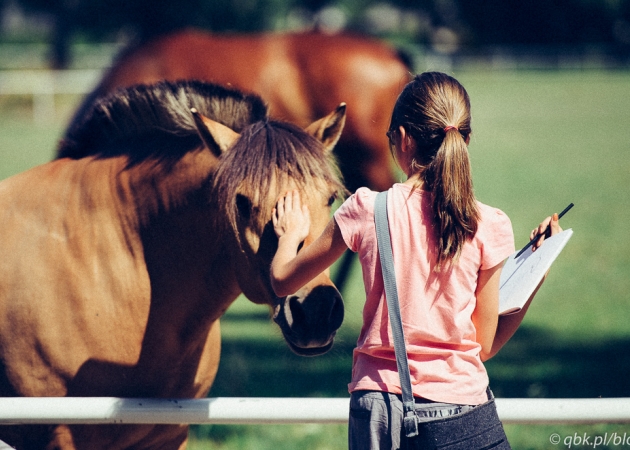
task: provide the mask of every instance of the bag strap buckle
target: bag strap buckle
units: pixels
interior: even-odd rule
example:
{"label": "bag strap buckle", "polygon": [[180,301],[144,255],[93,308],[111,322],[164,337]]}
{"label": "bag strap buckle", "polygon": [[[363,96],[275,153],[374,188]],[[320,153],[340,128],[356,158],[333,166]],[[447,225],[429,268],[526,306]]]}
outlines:
{"label": "bag strap buckle", "polygon": [[406,436],[409,438],[415,437],[419,434],[418,425],[418,418],[415,412],[415,406],[413,403],[409,404],[405,403],[403,406],[404,412],[403,424],[405,431]]}
{"label": "bag strap buckle", "polygon": [[403,421],[406,435],[409,438],[415,437],[419,434],[418,427],[418,420],[416,415],[413,412],[412,414],[405,416]]}

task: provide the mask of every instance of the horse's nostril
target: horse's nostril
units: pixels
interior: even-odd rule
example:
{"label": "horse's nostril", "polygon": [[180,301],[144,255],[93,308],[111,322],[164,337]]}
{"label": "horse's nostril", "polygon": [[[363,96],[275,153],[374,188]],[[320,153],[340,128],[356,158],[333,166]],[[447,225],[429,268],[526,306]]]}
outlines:
{"label": "horse's nostril", "polygon": [[331,329],[335,330],[339,328],[343,322],[344,316],[345,311],[342,297],[339,295],[337,295],[332,306],[330,316],[330,323]]}
{"label": "horse's nostril", "polygon": [[306,324],[308,319],[303,307],[301,303],[299,298],[295,296],[292,296],[287,299],[289,304],[289,308],[291,316],[291,320],[293,327]]}
{"label": "horse's nostril", "polygon": [[291,317],[291,325],[295,331],[307,332],[315,334],[333,332],[341,326],[344,316],[344,307],[342,298],[338,292],[334,287],[326,286],[313,289],[306,298],[302,298],[295,296],[287,298],[289,313]]}
{"label": "horse's nostril", "polygon": [[332,347],[335,335],[342,323],[344,316],[344,305],[340,294],[334,286],[325,285],[315,287],[305,296],[292,295],[285,298],[275,320],[281,328],[289,346],[298,354],[312,356],[325,353]]}

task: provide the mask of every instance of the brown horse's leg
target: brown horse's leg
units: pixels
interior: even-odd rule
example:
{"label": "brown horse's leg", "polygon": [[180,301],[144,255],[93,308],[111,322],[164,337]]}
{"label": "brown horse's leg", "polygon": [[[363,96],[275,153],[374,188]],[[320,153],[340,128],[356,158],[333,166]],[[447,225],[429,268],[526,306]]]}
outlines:
{"label": "brown horse's leg", "polygon": [[50,442],[46,447],[46,450],[72,450],[76,449],[73,438],[72,433],[67,425],[60,425],[53,430]]}

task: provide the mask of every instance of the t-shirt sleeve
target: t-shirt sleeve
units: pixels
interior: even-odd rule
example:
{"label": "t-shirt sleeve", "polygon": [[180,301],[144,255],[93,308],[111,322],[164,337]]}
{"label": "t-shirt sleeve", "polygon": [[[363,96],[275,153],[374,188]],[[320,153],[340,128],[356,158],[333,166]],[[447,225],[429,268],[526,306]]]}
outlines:
{"label": "t-shirt sleeve", "polygon": [[488,207],[484,205],[485,209],[482,213],[482,221],[481,225],[482,235],[482,248],[481,269],[484,270],[492,268],[503,261],[515,251],[514,235],[510,219],[504,212],[498,209]]}
{"label": "t-shirt sleeve", "polygon": [[371,191],[367,188],[359,188],[356,192],[349,197],[337,210],[334,214],[334,218],[337,225],[348,248],[354,252],[358,251],[361,245],[361,241],[367,224],[374,224],[374,204],[376,193]]}

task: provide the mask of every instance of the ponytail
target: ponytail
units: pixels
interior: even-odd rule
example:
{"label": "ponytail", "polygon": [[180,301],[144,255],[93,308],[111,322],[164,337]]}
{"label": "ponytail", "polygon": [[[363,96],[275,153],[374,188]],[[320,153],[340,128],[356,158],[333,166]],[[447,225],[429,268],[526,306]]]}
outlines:
{"label": "ponytail", "polygon": [[416,145],[414,157],[410,167],[411,172],[418,173],[425,189],[431,193],[434,226],[438,248],[436,271],[458,259],[466,241],[473,238],[476,233],[479,219],[479,213],[473,189],[471,170],[467,144],[471,132],[470,121],[470,104],[468,94],[458,81],[446,74],[435,72],[427,72],[416,76],[402,91],[393,110],[390,131],[395,130],[402,126],[413,139]]}
{"label": "ponytail", "polygon": [[455,127],[446,131],[444,139],[432,161],[422,173],[422,178],[432,197],[432,206],[438,246],[437,259],[437,266],[438,270],[446,263],[457,260],[466,241],[473,238],[476,233],[479,215],[473,189],[471,168],[468,154],[467,145],[463,137]]}

